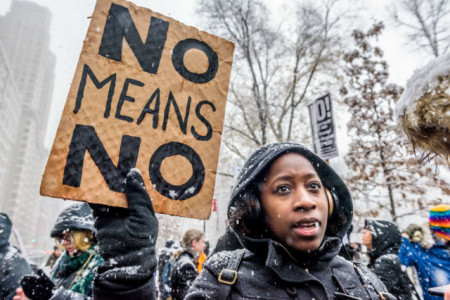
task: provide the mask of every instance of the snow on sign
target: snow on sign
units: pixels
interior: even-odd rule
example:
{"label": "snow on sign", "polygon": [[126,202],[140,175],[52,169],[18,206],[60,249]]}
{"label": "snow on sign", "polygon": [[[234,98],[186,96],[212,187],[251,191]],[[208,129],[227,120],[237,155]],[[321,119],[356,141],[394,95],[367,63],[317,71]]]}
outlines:
{"label": "snow on sign", "polygon": [[312,133],[314,149],[315,153],[324,159],[329,159],[339,156],[336,141],[331,99],[329,94],[325,95],[326,96],[321,97],[308,106],[309,110]]}
{"label": "snow on sign", "polygon": [[124,180],[129,169],[135,167],[141,170],[148,191],[152,199],[156,212],[161,213],[203,219],[210,217],[223,122],[234,48],[231,42],[182,24],[175,20],[123,0],[98,0],[95,8],[58,129],[41,184],[41,195],[91,202],[122,207],[127,206],[124,190]]}

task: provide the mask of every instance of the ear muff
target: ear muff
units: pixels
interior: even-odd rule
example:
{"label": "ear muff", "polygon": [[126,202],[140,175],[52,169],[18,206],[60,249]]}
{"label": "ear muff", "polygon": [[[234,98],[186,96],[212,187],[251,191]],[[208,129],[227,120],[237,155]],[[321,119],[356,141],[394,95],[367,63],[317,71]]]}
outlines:
{"label": "ear muff", "polygon": [[325,188],[325,192],[328,203],[328,217],[331,218],[339,206],[339,200],[336,194],[327,188]]}
{"label": "ear muff", "polygon": [[263,217],[263,213],[262,208],[260,202],[255,195],[251,195],[254,197],[249,204],[248,216],[248,220],[250,224],[259,224],[262,222],[264,222]]}
{"label": "ear muff", "polygon": [[241,206],[236,209],[241,213],[235,213],[231,219],[230,217],[230,224],[238,231],[247,235],[254,237],[261,238],[266,231],[264,212],[260,203],[258,196],[251,190],[248,190],[240,195],[241,199]]}
{"label": "ear muff", "polygon": [[266,227],[265,223],[265,219],[264,212],[261,205],[259,198],[254,191],[248,191],[246,197],[247,209],[246,226],[250,232],[248,233],[254,237],[261,238],[263,235]]}

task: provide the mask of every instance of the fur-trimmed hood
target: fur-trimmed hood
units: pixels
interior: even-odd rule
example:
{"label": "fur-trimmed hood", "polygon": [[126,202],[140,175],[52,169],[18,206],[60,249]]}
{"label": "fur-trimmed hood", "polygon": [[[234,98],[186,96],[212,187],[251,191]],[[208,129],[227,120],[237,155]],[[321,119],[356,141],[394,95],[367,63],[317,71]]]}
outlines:
{"label": "fur-trimmed hood", "polygon": [[426,222],[420,225],[422,232],[422,238],[419,243],[422,248],[428,249],[432,248],[436,243],[434,239],[428,222]]}

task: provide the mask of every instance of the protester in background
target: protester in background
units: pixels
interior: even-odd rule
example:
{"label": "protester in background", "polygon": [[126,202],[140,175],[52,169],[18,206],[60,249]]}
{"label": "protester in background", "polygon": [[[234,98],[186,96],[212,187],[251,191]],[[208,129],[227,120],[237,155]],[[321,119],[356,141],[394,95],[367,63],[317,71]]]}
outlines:
{"label": "protester in background", "polygon": [[47,260],[46,264],[45,264],[44,268],[47,268],[49,271],[53,269],[54,265],[57,260],[61,255],[62,253],[61,249],[57,246],[54,246],[53,252],[52,253]]}
{"label": "protester in background", "polygon": [[164,270],[167,263],[170,260],[174,253],[179,247],[178,247],[173,239],[167,239],[165,245],[160,251],[160,253],[158,257],[158,264],[157,268],[158,272],[158,280],[159,298],[162,299],[167,299],[170,294],[170,291],[166,291],[168,287],[164,287]]}
{"label": "protester in background", "polygon": [[18,290],[15,300],[20,300],[23,295],[33,300],[34,299],[44,300],[49,299],[82,299],[81,295],[88,296],[92,296],[92,285],[94,274],[94,270],[103,261],[98,252],[95,240],[96,229],[93,225],[93,220],[92,211],[87,203],[76,203],[65,209],[58,217],[50,235],[55,239],[57,246],[64,250],[61,257],[52,271],[51,279],[47,277],[42,270],[38,271],[38,276],[26,276],[22,279],[21,284],[22,288]]}
{"label": "protester in background", "polygon": [[174,244],[174,240],[172,239],[167,239],[164,246],[160,250],[158,257],[157,269],[158,275],[158,287],[159,295],[162,295],[163,287],[163,281],[162,279],[164,268],[167,262],[171,257],[173,253],[171,253],[170,249],[173,244]]}
{"label": "protester in background", "polygon": [[445,285],[450,283],[450,262],[449,243],[450,237],[449,233],[450,223],[450,205],[437,205],[431,209],[429,223],[422,226],[411,224],[403,233],[402,243],[400,248],[399,255],[402,264],[406,266],[411,266],[416,269],[418,277],[423,293],[424,300],[438,300],[440,297],[433,296],[428,293],[429,288]]}
{"label": "protester in background", "polygon": [[[246,250],[224,251],[212,256],[205,264],[203,270],[190,289],[186,299],[217,299],[221,296],[234,298],[311,299],[353,299],[358,298],[393,299],[383,284],[371,271],[364,267],[356,267],[338,255],[342,238],[350,226],[353,213],[352,201],[347,186],[328,164],[312,152],[300,145],[292,143],[278,143],[263,146],[254,152],[243,167],[229,204],[228,215],[231,225]],[[148,299],[154,297],[155,289],[152,275],[157,262],[147,257],[155,257],[154,246],[157,234],[158,223],[141,175],[138,170],[132,169],[127,176],[125,188],[129,209],[125,212],[109,209],[94,209],[102,256],[106,260],[99,269],[94,288],[95,297],[106,299],[122,299],[127,296],[133,299]],[[141,252],[148,258],[128,262],[122,258]],[[125,242],[121,245],[114,244],[119,233]],[[124,268],[135,268],[136,272],[131,275],[123,271]],[[112,266],[111,261],[120,261]],[[120,228],[132,228],[127,231]]]}
{"label": "protester in background", "polygon": [[15,294],[15,290],[19,287],[21,278],[25,275],[33,273],[31,267],[18,250],[9,244],[9,239],[11,232],[12,224],[7,214],[0,213],[0,299],[11,300]]}
{"label": "protester in background", "polygon": [[391,294],[395,295],[399,300],[412,299],[409,283],[406,273],[402,269],[400,260],[398,254],[401,242],[401,234],[396,225],[389,221],[381,220],[365,219],[365,227],[363,231],[363,237],[362,244],[367,247],[370,260],[369,266],[385,285]]}
{"label": "protester in background", "polygon": [[198,264],[197,262],[201,254],[204,253],[206,246],[204,238],[204,233],[199,230],[191,229],[184,233],[181,244],[183,248],[173,254],[173,261],[171,265],[170,278],[172,294],[172,299],[177,300],[184,299],[188,291],[198,274]]}

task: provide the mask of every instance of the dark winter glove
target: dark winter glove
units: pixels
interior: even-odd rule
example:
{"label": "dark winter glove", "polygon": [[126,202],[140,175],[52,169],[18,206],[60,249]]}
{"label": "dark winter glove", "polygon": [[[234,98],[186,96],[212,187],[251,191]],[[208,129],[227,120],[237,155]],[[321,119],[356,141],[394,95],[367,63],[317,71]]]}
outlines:
{"label": "dark winter glove", "polygon": [[51,298],[53,294],[53,290],[55,286],[49,277],[45,274],[43,270],[39,269],[37,272],[37,275],[27,275],[22,278],[21,283],[22,288],[24,292],[27,297],[33,300],[47,300]]}
{"label": "dark winter glove", "polygon": [[136,169],[131,169],[127,175],[125,189],[126,196],[129,208],[127,209],[110,207],[101,205],[92,205],[97,231],[97,238],[99,245],[99,252],[105,261],[99,266],[95,280],[99,284],[105,281],[114,283],[128,285],[126,284],[138,285],[147,281],[153,273],[156,267],[155,245],[158,231],[158,221],[155,215],[150,197],[146,191],[144,183],[140,172]]}

